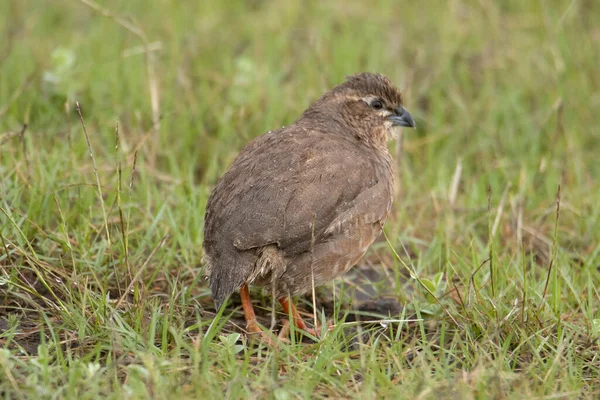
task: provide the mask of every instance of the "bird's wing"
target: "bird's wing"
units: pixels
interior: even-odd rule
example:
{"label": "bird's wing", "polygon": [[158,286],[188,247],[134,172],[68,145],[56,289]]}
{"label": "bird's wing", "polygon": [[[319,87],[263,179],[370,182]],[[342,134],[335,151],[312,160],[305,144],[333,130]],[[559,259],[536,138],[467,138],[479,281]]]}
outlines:
{"label": "bird's wing", "polygon": [[360,218],[363,223],[385,220],[390,204],[390,185],[379,181],[375,160],[362,148],[350,139],[314,131],[303,130],[290,132],[283,130],[265,135],[254,140],[241,152],[215,189],[207,207],[205,234],[210,236],[218,231],[224,240],[231,240],[239,251],[275,244],[289,254],[299,253],[309,250],[313,239],[320,240]]}

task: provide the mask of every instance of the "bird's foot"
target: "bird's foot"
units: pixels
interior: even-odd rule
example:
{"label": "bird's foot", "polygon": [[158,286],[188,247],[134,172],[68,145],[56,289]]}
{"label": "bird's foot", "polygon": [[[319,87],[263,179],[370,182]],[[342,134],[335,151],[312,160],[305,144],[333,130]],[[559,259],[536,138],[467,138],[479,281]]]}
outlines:
{"label": "bird's foot", "polygon": [[[255,320],[248,322],[246,328],[247,336],[252,340],[257,340],[261,343],[263,343],[270,347],[277,347],[279,343],[290,343],[290,337],[291,333],[290,322],[288,319],[282,319],[282,326],[277,336],[274,336],[271,332],[262,329]],[[318,329],[308,327],[305,325],[302,327],[296,327],[294,331],[309,335],[313,338],[322,339],[323,337],[323,331]],[[335,327],[332,323],[328,322],[326,333],[332,332]]]}
{"label": "bird's foot", "polygon": [[[296,326],[295,332],[302,332],[314,337],[320,339],[322,335],[320,331],[314,328],[309,328],[304,324],[302,327]],[[282,327],[278,335],[278,338],[282,339],[290,336],[291,332],[290,327],[290,323],[288,319],[284,319]]]}
{"label": "bird's foot", "polygon": [[247,323],[246,330],[248,336],[251,340],[255,339],[262,343],[263,343],[270,347],[277,347],[277,338],[271,332],[261,329],[256,320],[252,320]]}

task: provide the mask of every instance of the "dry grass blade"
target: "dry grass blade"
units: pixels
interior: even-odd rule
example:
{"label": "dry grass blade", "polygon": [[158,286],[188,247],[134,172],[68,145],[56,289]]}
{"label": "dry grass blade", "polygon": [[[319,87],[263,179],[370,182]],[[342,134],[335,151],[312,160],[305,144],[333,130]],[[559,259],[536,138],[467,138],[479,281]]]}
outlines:
{"label": "dry grass blade", "polygon": [[488,239],[489,263],[490,261],[489,269],[491,285],[491,290],[493,298],[495,295],[494,274],[493,251],[493,229],[491,223],[491,217],[492,213],[491,212],[492,207],[491,206],[492,199],[491,190],[491,185],[488,185]]}
{"label": "dry grass blade", "polygon": [[416,322],[420,322],[425,320],[419,318],[415,319],[387,319],[367,320],[344,322],[340,324],[335,324],[338,326],[354,326],[362,324],[379,324],[385,327],[391,323],[399,323]]}
{"label": "dry grass blade", "polygon": [[76,265],[75,257],[73,249],[69,235],[67,229],[66,220],[59,200],[57,195],[55,191],[53,191],[53,196],[60,216],[61,222],[61,229],[65,238],[64,240],[69,251],[70,259],[71,257],[72,268],[75,269],[77,264]]}
{"label": "dry grass blade", "polygon": [[99,176],[96,161],[93,154],[93,150],[84,120],[79,102],[76,102],[76,109],[80,118],[81,123],[85,136],[90,157],[92,161],[93,167],[94,172],[96,180],[96,186],[104,220],[105,231],[107,239],[109,250],[111,246],[111,241],[107,214],[106,210]]}
{"label": "dry grass blade", "polygon": [[29,124],[25,123],[22,128],[19,135],[20,137],[23,155],[26,165],[27,174],[28,180],[31,176],[30,171],[30,164],[27,149],[25,137],[25,133]]}
{"label": "dry grass blade", "polygon": [[467,294],[467,300],[470,304],[471,294],[471,286],[472,286],[479,301],[480,301],[479,294],[479,292],[476,286],[475,281],[474,279],[476,275],[481,269],[490,259],[489,258],[480,263],[482,264],[480,264],[472,273],[469,280],[469,284]]}
{"label": "dry grass blade", "polygon": [[162,247],[168,238],[168,234],[165,234],[157,246],[155,246],[151,253],[147,258],[132,280],[117,302],[115,306],[116,311],[132,289],[135,282],[139,279],[141,275],[147,267],[157,251]]}
{"label": "dry grass blade", "polygon": [[455,170],[449,190],[448,195],[449,203],[451,207],[454,207],[460,183],[462,172],[462,158],[458,158]]}
{"label": "dry grass blade", "polygon": [[508,193],[512,185],[510,181],[506,186],[502,195],[501,200],[498,206],[495,219],[492,227],[491,234],[492,237],[495,237],[498,228],[503,214]]}
{"label": "dry grass blade", "polygon": [[129,186],[130,191],[132,188],[133,190],[135,171],[136,173],[136,167],[137,163],[138,153],[139,152],[135,151],[131,174]]}
{"label": "dry grass blade", "polygon": [[[118,161],[117,170],[118,175],[117,180],[117,206],[119,214],[119,221],[121,232],[122,239],[123,243],[123,249],[128,276],[130,281],[134,280],[133,279],[129,258],[129,253],[128,238],[127,234],[129,225],[127,223],[127,229],[126,227],[122,204],[121,196],[122,186],[122,172],[121,163],[122,162]],[[116,140],[115,148],[117,160],[119,159],[119,146],[120,142],[119,127],[118,121],[115,125],[115,142]]]}
{"label": "dry grass blade", "polygon": [[[544,306],[548,288],[552,273],[554,270],[554,276],[555,280],[558,279],[558,275],[556,271],[553,267],[555,263],[557,251],[558,243],[558,236],[557,238],[560,212],[560,203],[561,187],[559,184],[558,187],[556,197],[556,214],[554,230],[553,244],[552,249],[552,253],[549,265],[541,301],[537,314],[538,316]],[[556,281],[555,284],[559,284]]]}

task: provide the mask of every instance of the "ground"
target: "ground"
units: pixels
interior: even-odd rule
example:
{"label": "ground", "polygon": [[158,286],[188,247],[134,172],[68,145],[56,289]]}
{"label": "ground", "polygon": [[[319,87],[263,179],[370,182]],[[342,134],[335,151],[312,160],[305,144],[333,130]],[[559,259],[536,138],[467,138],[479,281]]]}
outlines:
{"label": "ground", "polygon": [[[278,2],[256,1],[207,2],[83,0],[42,4],[33,0],[0,1],[0,392],[4,398],[382,398],[595,398],[600,395],[599,318],[600,260],[600,73],[600,3],[591,0],[402,2]],[[215,312],[202,271],[202,231],[205,203],[216,181],[251,137],[293,122],[313,100],[349,75],[361,71],[381,72],[397,83],[419,127],[389,145],[395,159],[398,182],[392,214],[381,237],[358,266],[343,279],[315,290],[316,314],[311,295],[296,300],[309,321],[336,326],[318,341],[297,337],[274,348],[247,339],[237,294],[220,313]],[[276,331],[285,317],[266,294],[255,288],[253,295],[260,322]]]}

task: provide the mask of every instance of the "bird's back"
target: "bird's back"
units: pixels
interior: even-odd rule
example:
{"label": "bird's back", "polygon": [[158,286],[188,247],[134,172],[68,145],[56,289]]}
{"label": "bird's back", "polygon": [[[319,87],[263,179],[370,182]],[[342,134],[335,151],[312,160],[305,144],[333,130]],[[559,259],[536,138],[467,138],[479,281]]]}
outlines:
{"label": "bird's back", "polygon": [[289,262],[310,250],[314,243],[328,240],[328,236],[336,234],[335,223],[354,223],[343,221],[345,215],[350,219],[355,217],[352,209],[362,193],[371,188],[382,188],[376,198],[360,201],[370,201],[367,219],[378,221],[387,215],[391,201],[392,174],[389,154],[362,145],[351,135],[338,135],[316,129],[310,129],[297,124],[269,133],[255,139],[242,150],[229,169],[217,184],[207,204],[204,238],[205,263],[215,301],[219,305],[254,274],[261,247],[274,245]]}

